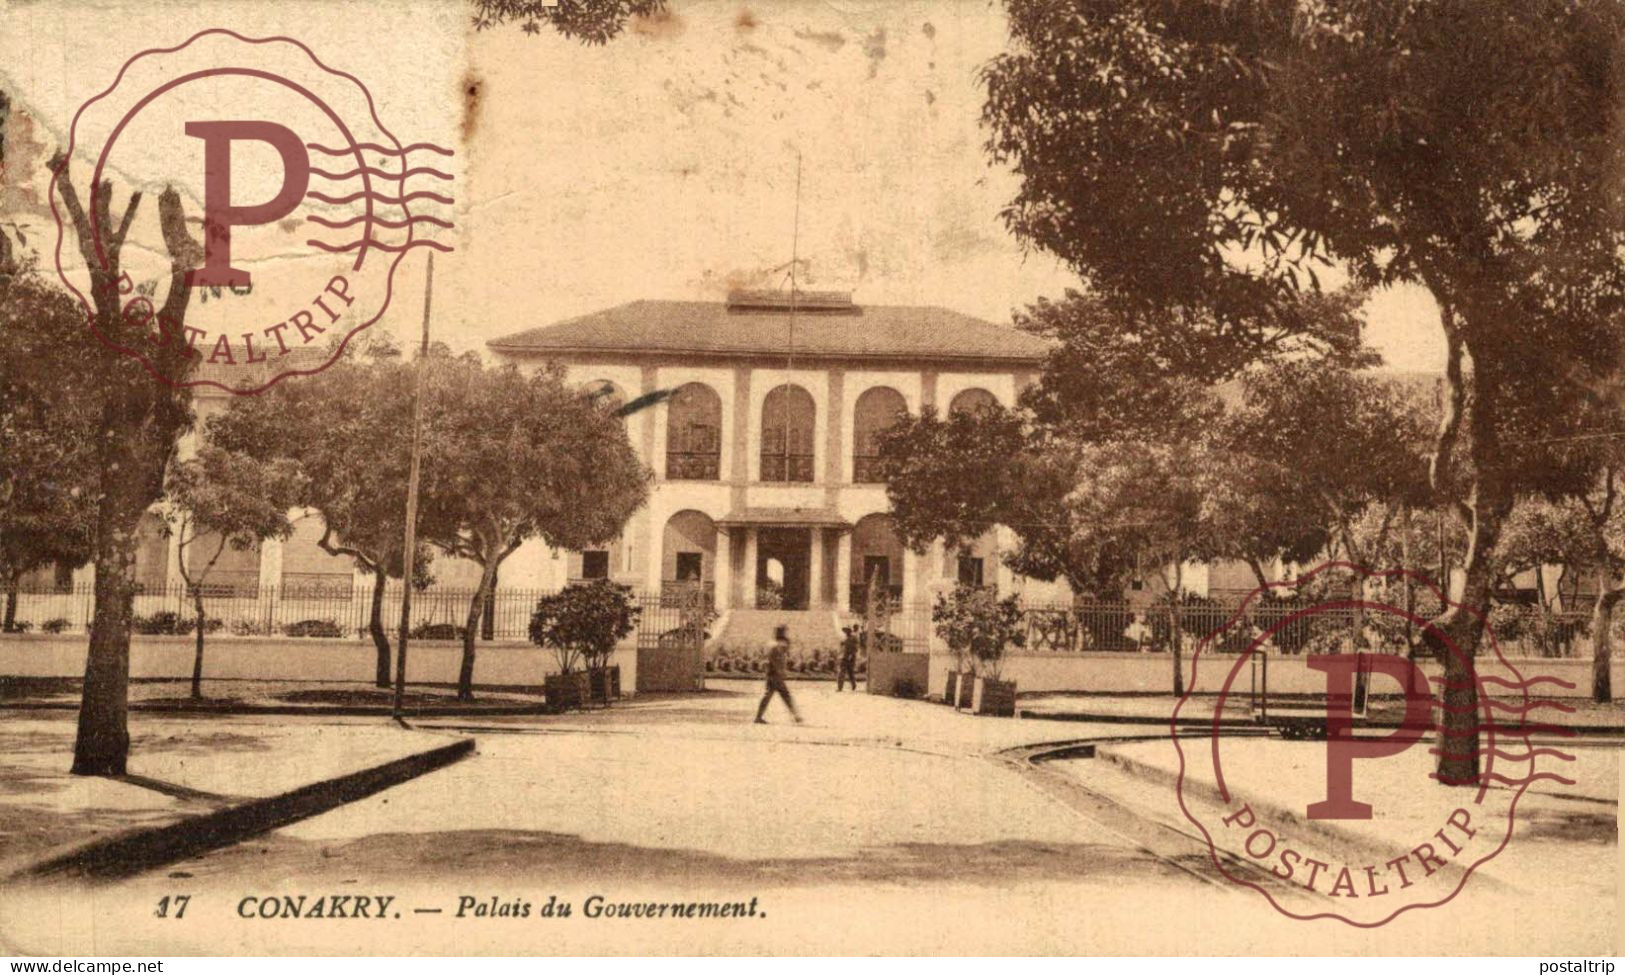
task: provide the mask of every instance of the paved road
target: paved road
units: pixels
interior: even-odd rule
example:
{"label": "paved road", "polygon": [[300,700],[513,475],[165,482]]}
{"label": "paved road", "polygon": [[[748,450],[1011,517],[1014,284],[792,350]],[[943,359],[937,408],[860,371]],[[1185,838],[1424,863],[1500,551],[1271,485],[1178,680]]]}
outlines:
{"label": "paved road", "polygon": [[[347,807],[157,873],[86,891],[57,890],[8,899],[0,909],[0,931],[27,931],[45,941],[83,936],[96,924],[100,950],[343,952],[987,952],[1149,953],[1292,951],[1405,951],[1405,944],[1333,924],[1306,925],[1277,916],[1253,894],[1217,882],[1196,845],[1168,829],[1165,814],[1102,794],[1081,801],[999,756],[1007,747],[1104,732],[1072,724],[974,719],[931,706],[832,693],[827,685],[797,687],[808,724],[752,725],[755,689],[745,684],[700,698],[673,699],[560,722],[492,721],[474,731],[429,723],[448,736],[473,733],[481,743],[475,757]],[[393,897],[382,920],[241,920],[243,897],[323,896]],[[755,916],[727,920],[587,918],[583,910],[594,895],[611,901],[754,901]],[[1389,933],[1431,951],[1488,951],[1481,930],[1443,911],[1424,921],[1395,923]],[[459,906],[528,904],[529,917],[457,917]],[[151,917],[160,896],[190,893],[190,920]],[[539,917],[550,898],[573,906],[570,919]],[[1539,951],[1546,939],[1538,929],[1522,934],[1518,950]]]}

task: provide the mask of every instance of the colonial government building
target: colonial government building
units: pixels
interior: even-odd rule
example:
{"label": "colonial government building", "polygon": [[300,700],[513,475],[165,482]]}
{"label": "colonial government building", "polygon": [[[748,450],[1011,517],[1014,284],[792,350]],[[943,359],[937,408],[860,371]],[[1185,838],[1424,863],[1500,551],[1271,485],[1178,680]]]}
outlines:
{"label": "colonial government building", "polygon": [[845,293],[788,292],[733,292],[726,302],[638,301],[491,341],[494,356],[528,369],[548,360],[565,366],[570,380],[624,402],[666,391],[669,397],[626,418],[630,440],[655,476],[649,504],[631,520],[621,538],[605,549],[574,553],[516,552],[504,574],[505,584],[524,572],[539,586],[561,585],[576,578],[608,577],[650,591],[698,585],[719,611],[738,618],[754,610],[806,613],[832,628],[836,613],[861,612],[870,577],[904,603],[927,602],[932,591],[964,581],[1010,590],[1039,584],[1013,578],[998,557],[1001,538],[993,532],[967,548],[948,551],[940,542],[923,557],[905,549],[894,534],[877,463],[877,436],[907,412],[970,410],[989,403],[1012,404],[1021,387],[1033,380],[1048,346],[1039,338],[940,307],[857,305]]}

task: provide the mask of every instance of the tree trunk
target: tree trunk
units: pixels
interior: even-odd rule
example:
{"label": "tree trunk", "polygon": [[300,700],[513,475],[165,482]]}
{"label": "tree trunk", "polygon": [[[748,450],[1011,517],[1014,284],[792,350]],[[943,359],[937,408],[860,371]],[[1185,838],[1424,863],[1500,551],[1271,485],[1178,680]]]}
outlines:
{"label": "tree trunk", "polygon": [[1183,659],[1182,650],[1183,636],[1180,615],[1180,599],[1183,577],[1183,560],[1181,556],[1176,556],[1170,618],[1171,655],[1173,667],[1173,690],[1175,698],[1183,698],[1184,688],[1182,668]]}
{"label": "tree trunk", "polygon": [[494,573],[491,588],[491,594],[486,602],[482,616],[481,629],[481,639],[488,642],[494,640],[495,618],[495,602],[494,595],[498,582],[498,578]]}
{"label": "tree trunk", "polygon": [[1611,679],[1612,646],[1611,631],[1613,611],[1617,602],[1625,592],[1609,585],[1613,580],[1608,579],[1599,591],[1592,618],[1593,671],[1592,692],[1593,700],[1598,703],[1612,702]]}
{"label": "tree trunk", "polygon": [[483,568],[480,582],[471,600],[462,639],[463,651],[458,681],[457,696],[458,701],[473,701],[472,687],[476,650],[475,644],[479,625],[496,579],[497,567],[494,560]]}
{"label": "tree trunk", "polygon": [[1244,560],[1252,572],[1260,590],[1264,592],[1270,592],[1270,582],[1259,560],[1250,556]]}
{"label": "tree trunk", "polygon": [[196,701],[202,698],[201,686],[204,652],[205,607],[201,588],[193,585],[192,591],[196,621],[195,650],[191,682],[191,698]]}
{"label": "tree trunk", "polygon": [[391,650],[388,636],[382,621],[382,610],[387,580],[387,572],[381,566],[374,571],[374,580],[369,619],[369,631],[376,649],[375,686],[382,688],[390,688],[391,666]]}
{"label": "tree trunk", "polygon": [[16,617],[18,602],[18,591],[20,583],[20,574],[14,572],[8,581],[7,587],[3,622],[0,622],[0,632],[13,632],[16,625]]}
{"label": "tree trunk", "polygon": [[95,559],[94,607],[72,770],[77,775],[119,776],[125,774],[129,742],[127,719],[127,692],[129,676],[130,631],[133,609],[135,532],[116,532]]}

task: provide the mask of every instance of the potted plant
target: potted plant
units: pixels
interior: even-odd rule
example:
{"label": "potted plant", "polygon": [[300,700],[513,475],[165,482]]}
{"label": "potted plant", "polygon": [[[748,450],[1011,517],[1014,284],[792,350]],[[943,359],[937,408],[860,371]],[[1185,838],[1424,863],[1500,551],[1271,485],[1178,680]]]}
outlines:
{"label": "potted plant", "polygon": [[554,649],[560,672],[544,677],[545,696],[551,708],[558,711],[581,706],[590,699],[605,702],[620,695],[620,667],[607,665],[617,643],[633,630],[640,610],[633,603],[630,588],[605,579],[571,584],[558,592],[539,598],[529,628],[531,642]]}
{"label": "potted plant", "polygon": [[[933,621],[938,635],[947,643],[955,658],[955,670],[950,676],[947,699],[956,706],[980,714],[1014,716],[1015,683],[999,679],[1003,656],[1007,647],[1024,645],[1025,639],[1022,610],[1015,595],[1000,600],[992,589],[960,584],[949,594],[939,594],[933,609]],[[973,670],[967,673],[963,664],[968,660]]]}

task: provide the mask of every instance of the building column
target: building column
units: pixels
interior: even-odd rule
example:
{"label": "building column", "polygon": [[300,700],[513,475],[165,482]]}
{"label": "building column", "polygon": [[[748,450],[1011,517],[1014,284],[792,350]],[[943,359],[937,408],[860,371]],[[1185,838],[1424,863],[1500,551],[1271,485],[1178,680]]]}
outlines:
{"label": "building column", "polygon": [[836,581],[835,604],[839,610],[850,613],[852,609],[850,597],[851,593],[851,555],[852,537],[850,532],[842,532],[837,536],[835,577]]}
{"label": "building column", "polygon": [[1007,565],[1003,557],[1005,552],[1015,547],[1014,533],[1004,526],[998,526],[995,531],[996,550],[992,555],[993,564],[986,568],[991,569],[995,584],[1001,597],[1010,595],[1016,591],[1016,575]]}
{"label": "building column", "polygon": [[731,538],[729,529],[723,528],[716,530],[713,560],[713,577],[714,609],[719,612],[729,609],[731,605],[730,597],[733,579],[732,566]]}
{"label": "building column", "polygon": [[742,608],[751,609],[756,608],[757,592],[756,584],[757,578],[758,547],[757,528],[750,526],[745,529],[745,556],[742,568]]}
{"label": "building column", "polygon": [[808,604],[810,609],[827,607],[823,593],[824,563],[824,530],[820,527],[814,527],[808,530],[810,535],[809,560],[810,564],[808,580],[809,594]]}
{"label": "building column", "polygon": [[663,585],[665,528],[664,524],[656,524],[653,510],[646,504],[643,522],[644,529],[640,547],[646,560],[644,575],[646,591],[655,594],[660,594]]}

